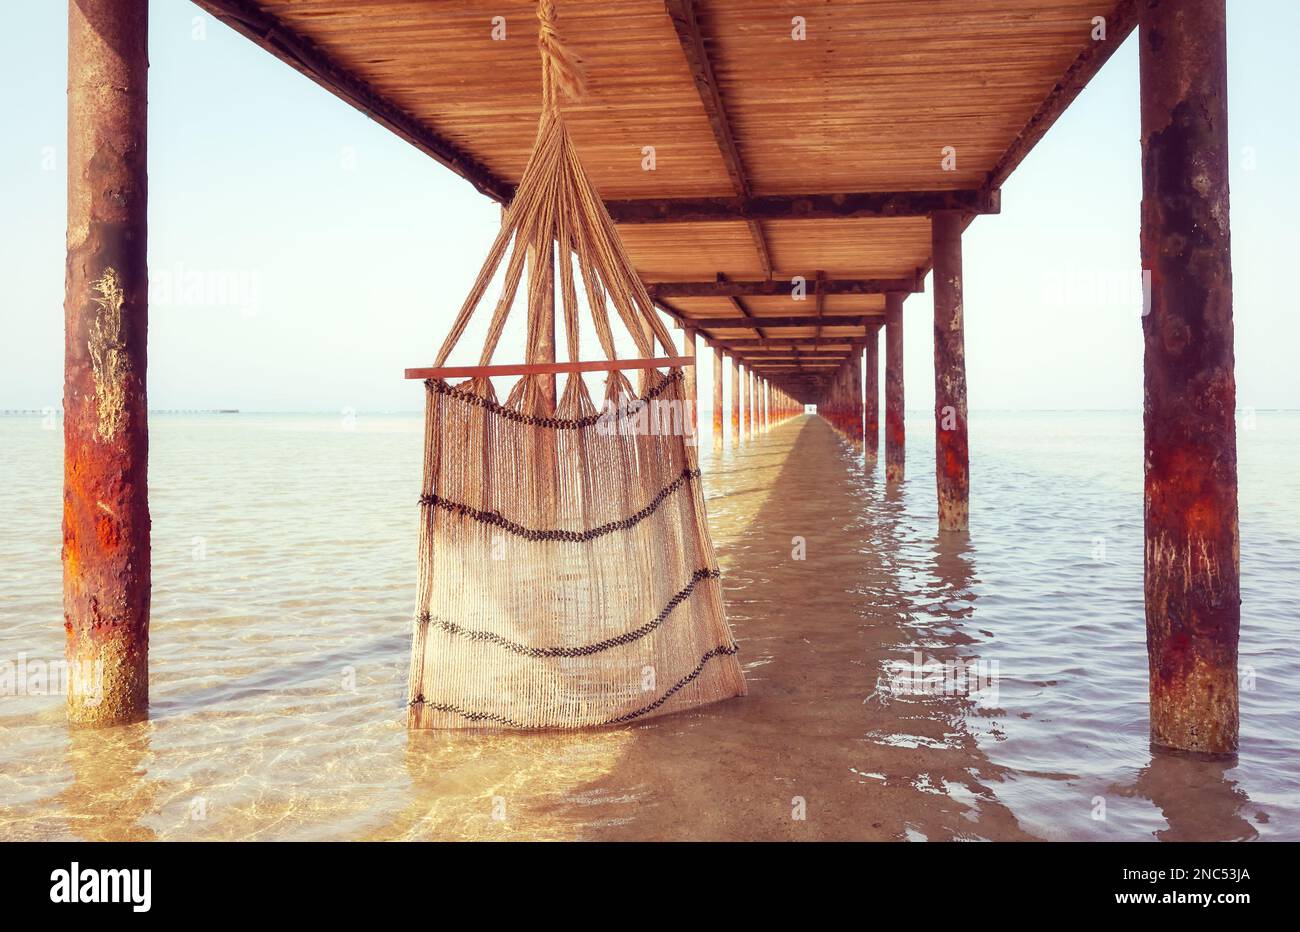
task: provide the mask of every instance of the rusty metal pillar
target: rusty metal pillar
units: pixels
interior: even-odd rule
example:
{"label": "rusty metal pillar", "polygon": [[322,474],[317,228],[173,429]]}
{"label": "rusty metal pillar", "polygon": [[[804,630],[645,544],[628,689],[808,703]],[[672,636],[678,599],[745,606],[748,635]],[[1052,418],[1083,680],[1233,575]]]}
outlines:
{"label": "rusty metal pillar", "polygon": [[136,0],[78,0],[69,3],[67,260],[65,288],[65,435],[62,562],[69,721],[79,725],[109,725],[143,719],[148,711],[148,661],[151,582],[150,523],[147,489],[148,435],[146,389],[147,309],[146,219],[147,37],[147,4]]}
{"label": "rusty metal pillar", "polygon": [[[684,379],[685,407],[683,414],[683,429],[687,432],[687,436],[693,438],[697,436],[698,376],[697,365],[684,366]],[[687,327],[683,332],[683,355],[689,357],[696,363],[696,341],[697,331]]]}
{"label": "rusty metal pillar", "polygon": [[1240,609],[1234,359],[1229,218],[1225,0],[1144,0],[1140,22],[1140,76],[1143,195],[1141,209],[1142,268],[1150,274],[1150,304],[1143,322],[1145,349],[1145,598],[1150,681],[1150,725],[1153,744],[1189,751],[1219,754],[1235,752],[1238,742],[1238,648]]}
{"label": "rusty metal pillar", "polygon": [[732,369],[731,402],[731,437],[733,446],[738,446],[740,442],[741,412],[740,406],[741,402],[741,380],[740,365],[734,354],[731,358]]}
{"label": "rusty metal pillar", "polygon": [[850,388],[852,393],[851,406],[853,417],[853,440],[859,451],[863,450],[865,435],[863,420],[864,416],[862,370],[862,349],[855,349],[850,357]]}
{"label": "rusty metal pillar", "polygon": [[741,376],[741,393],[742,397],[741,410],[741,436],[747,442],[752,439],[752,401],[751,392],[752,372],[747,366]]}
{"label": "rusty metal pillar", "polygon": [[757,434],[757,378],[751,367],[748,373],[746,393],[747,420],[747,439],[754,440]]}
{"label": "rusty metal pillar", "polygon": [[900,292],[888,292],[886,296],[886,315],[885,442],[886,480],[892,482],[902,481],[904,474],[905,452],[903,349],[903,322],[902,313],[905,294]]}
{"label": "rusty metal pillar", "polygon": [[964,349],[963,289],[961,237],[964,219],[960,211],[938,211],[931,217],[934,294],[934,344],[936,471],[939,530],[964,530],[968,529],[969,495],[969,463],[967,421],[967,394]]}
{"label": "rusty metal pillar", "polygon": [[874,466],[877,462],[879,446],[879,356],[878,327],[869,326],[866,339],[865,352],[864,423],[864,441],[865,461],[868,466]]}
{"label": "rusty metal pillar", "polygon": [[844,388],[844,383],[847,372],[847,366],[843,363],[836,371],[832,386],[832,414],[833,422],[838,432],[842,435],[847,435],[847,419],[844,412],[844,402],[846,395]]}
{"label": "rusty metal pillar", "polygon": [[713,408],[712,412],[713,446],[715,450],[720,450],[724,444],[724,396],[723,392],[724,360],[723,350],[715,345],[713,364]]}

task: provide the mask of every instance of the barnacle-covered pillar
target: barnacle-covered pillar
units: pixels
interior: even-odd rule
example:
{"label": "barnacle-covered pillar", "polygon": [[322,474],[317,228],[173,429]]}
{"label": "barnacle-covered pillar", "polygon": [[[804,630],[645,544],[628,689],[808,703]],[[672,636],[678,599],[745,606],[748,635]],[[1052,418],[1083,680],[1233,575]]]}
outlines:
{"label": "barnacle-covered pillar", "polygon": [[1141,209],[1141,256],[1150,281],[1149,308],[1143,320],[1145,351],[1145,597],[1150,680],[1150,729],[1154,744],[1189,751],[1220,754],[1236,751],[1238,740],[1238,647],[1240,607],[1234,362],[1229,220],[1225,0],[1145,0],[1140,19],[1140,75],[1143,194]]}
{"label": "barnacle-covered pillar", "polygon": [[964,344],[963,287],[961,238],[964,220],[960,211],[936,211],[932,217],[932,240],[934,296],[934,351],[936,460],[939,530],[964,530],[968,528],[969,496],[969,463],[967,425],[967,397]]}
{"label": "barnacle-covered pillar", "polygon": [[147,490],[148,433],[146,395],[147,300],[146,217],[147,3],[130,0],[75,0],[69,3],[67,250],[65,293],[64,485],[62,562],[69,721],[79,725],[109,725],[139,720],[147,715],[150,593],[150,519]]}

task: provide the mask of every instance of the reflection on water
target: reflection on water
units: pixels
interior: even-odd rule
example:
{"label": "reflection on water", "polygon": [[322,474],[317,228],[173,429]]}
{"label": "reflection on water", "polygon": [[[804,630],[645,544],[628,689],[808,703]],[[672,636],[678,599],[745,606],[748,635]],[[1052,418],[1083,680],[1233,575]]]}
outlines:
{"label": "reflection on water", "polygon": [[[1237,762],[1212,762],[1151,752],[1147,744],[1141,586],[1140,433],[1119,414],[1060,423],[1010,415],[973,424],[973,533],[936,534],[928,433],[917,423],[905,483],[889,487],[814,416],[790,421],[741,450],[702,455],[727,604],[751,690],[748,697],[618,730],[542,735],[406,732],[402,707],[414,582],[420,419],[404,417],[342,425],[327,417],[154,418],[153,437],[154,550],[153,719],[105,731],[69,731],[58,695],[0,697],[0,838],[359,839],[985,839],[1074,838],[1231,839],[1297,836],[1297,635],[1288,629],[1300,594],[1294,531],[1257,524],[1248,491],[1253,462],[1291,453],[1277,448],[1257,460],[1243,443],[1243,659],[1260,685],[1243,696],[1243,753]],[[59,436],[26,419],[0,419],[0,464],[19,480],[0,488],[11,527],[1,540],[0,658],[60,656],[58,533]]]}
{"label": "reflection on water", "polygon": [[55,808],[61,810],[71,832],[79,838],[91,841],[154,841],[159,836],[146,823],[157,811],[160,795],[158,783],[149,777],[149,723],[138,723],[113,729],[73,729],[68,732],[67,762],[72,775],[71,782],[55,797]]}
{"label": "reflection on water", "polygon": [[1259,837],[1259,831],[1249,820],[1250,800],[1231,775],[1233,764],[1219,760],[1212,760],[1160,750],[1153,753],[1148,764],[1142,768],[1131,786],[1113,786],[1111,791],[1119,796],[1150,800],[1160,811],[1167,825],[1155,832],[1157,838],[1168,841],[1225,840],[1249,840]]}

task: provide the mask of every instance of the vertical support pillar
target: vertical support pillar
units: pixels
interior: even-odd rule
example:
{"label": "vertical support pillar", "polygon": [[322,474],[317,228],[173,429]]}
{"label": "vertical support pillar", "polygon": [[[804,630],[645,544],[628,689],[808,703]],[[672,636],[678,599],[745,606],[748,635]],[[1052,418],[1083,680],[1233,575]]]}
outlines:
{"label": "vertical support pillar", "polygon": [[712,412],[713,446],[716,451],[722,449],[724,444],[724,395],[723,391],[724,359],[723,350],[715,345],[713,364],[713,408]]}
{"label": "vertical support pillar", "polygon": [[851,394],[850,404],[853,417],[853,441],[860,453],[864,447],[864,435],[863,416],[862,353],[861,349],[855,349],[850,356],[850,378],[849,383]]}
{"label": "vertical support pillar", "polygon": [[747,369],[744,378],[744,433],[746,441],[752,441],[754,436],[753,380],[754,376],[752,369]]}
{"label": "vertical support pillar", "polygon": [[752,441],[757,436],[757,377],[751,367],[749,372],[746,393],[748,416],[747,426],[748,430],[747,438]]}
{"label": "vertical support pillar", "polygon": [[741,414],[741,378],[740,365],[734,354],[731,358],[732,369],[731,402],[731,437],[733,446],[738,446],[740,442]]}
{"label": "vertical support pillar", "polygon": [[936,479],[940,530],[964,530],[968,528],[969,496],[969,461],[967,427],[967,396],[964,351],[964,324],[961,237],[964,219],[960,211],[937,211],[931,218],[934,292],[934,352],[936,451]]}
{"label": "vertical support pillar", "polygon": [[146,388],[147,312],[147,4],[131,0],[79,0],[69,3],[67,261],[65,287],[65,343],[63,544],[63,602],[68,682],[68,721],[80,725],[112,725],[147,717],[149,629],[151,585],[150,519],[147,490],[148,430]]}
{"label": "vertical support pillar", "polygon": [[886,481],[897,482],[903,480],[905,457],[903,344],[903,320],[902,313],[905,294],[900,292],[888,292],[886,296],[886,311],[885,444]]}
{"label": "vertical support pillar", "polygon": [[[698,422],[697,416],[698,394],[698,370],[696,364],[684,367],[684,381],[685,409],[683,413],[683,427],[688,438],[696,438]],[[696,363],[696,329],[686,328],[683,332],[683,355],[689,357]]]}
{"label": "vertical support pillar", "polygon": [[843,414],[843,395],[842,388],[845,368],[843,364],[834,373],[831,390],[831,403],[832,421],[837,431],[843,435],[845,431],[845,420]]}
{"label": "vertical support pillar", "polygon": [[1150,729],[1155,745],[1211,754],[1234,753],[1238,743],[1238,649],[1240,610],[1234,359],[1230,249],[1225,0],[1145,0],[1140,19],[1140,73],[1143,192],[1141,211],[1142,268],[1150,274],[1150,304],[1144,320],[1145,544],[1145,599],[1150,681]]}
{"label": "vertical support pillar", "polygon": [[879,446],[879,356],[878,327],[869,325],[866,339],[865,352],[864,421],[864,441],[865,461],[867,466],[874,466],[877,462]]}

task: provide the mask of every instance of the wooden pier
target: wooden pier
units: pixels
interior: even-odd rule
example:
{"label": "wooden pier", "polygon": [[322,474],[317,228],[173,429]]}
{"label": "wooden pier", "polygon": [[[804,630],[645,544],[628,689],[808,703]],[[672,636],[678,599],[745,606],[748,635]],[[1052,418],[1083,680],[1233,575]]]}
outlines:
{"label": "wooden pier", "polygon": [[[761,442],[762,430],[815,405],[876,470],[883,432],[883,478],[893,484],[905,479],[904,306],[924,307],[923,280],[933,272],[936,488],[940,532],[961,535],[980,515],[970,507],[972,450],[969,443],[961,239],[970,222],[1001,212],[1000,186],[1135,28],[1140,39],[1143,191],[1140,262],[1152,281],[1145,316],[1145,562],[1152,740],[1162,746],[1211,753],[1232,753],[1238,736],[1236,663],[1240,609],[1227,140],[1225,0],[992,0],[988,3],[820,4],[795,29],[788,5],[762,0],[624,0],[592,5],[560,1],[566,38],[587,57],[591,99],[565,109],[581,157],[655,303],[684,330],[684,358],[713,349],[713,443],[724,442],[724,359],[731,360],[730,433],[733,443]],[[150,571],[146,403],[147,5],[139,0],[70,0],[65,400],[64,601],[69,660],[105,662],[106,701],[94,707],[71,695],[68,717],[85,725],[131,721],[147,714]],[[501,203],[509,203],[533,140],[539,85],[531,0],[502,0],[490,13],[520,24],[513,41],[496,41],[482,5],[343,0],[196,0],[197,5]],[[656,170],[642,170],[647,146],[659,153]],[[556,365],[552,348],[529,364]]]}

